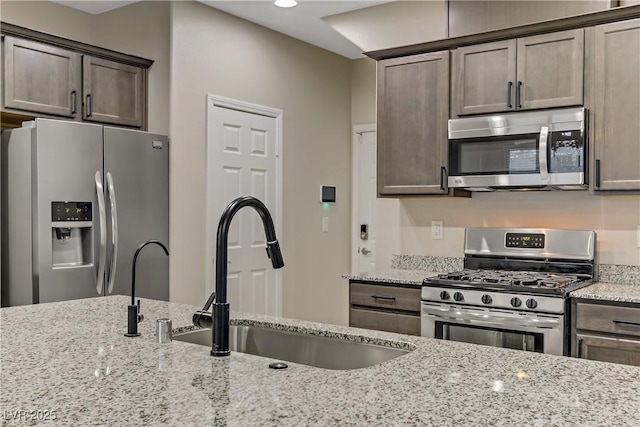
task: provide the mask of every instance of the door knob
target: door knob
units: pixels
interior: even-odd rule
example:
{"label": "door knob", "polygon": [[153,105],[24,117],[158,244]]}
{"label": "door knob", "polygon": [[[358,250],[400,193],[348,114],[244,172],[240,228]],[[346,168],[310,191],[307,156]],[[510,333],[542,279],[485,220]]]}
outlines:
{"label": "door knob", "polygon": [[361,253],[364,255],[366,255],[370,253],[371,251],[369,250],[365,247],[364,246],[361,250]]}

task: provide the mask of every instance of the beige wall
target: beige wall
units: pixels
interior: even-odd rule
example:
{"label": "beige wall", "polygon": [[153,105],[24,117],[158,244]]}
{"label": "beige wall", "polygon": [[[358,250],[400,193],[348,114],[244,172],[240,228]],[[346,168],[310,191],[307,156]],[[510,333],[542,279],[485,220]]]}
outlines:
{"label": "beige wall", "polygon": [[168,135],[169,111],[169,3],[161,1],[145,1],[98,15],[94,15],[47,1],[12,1],[2,0],[0,11],[2,21],[125,53],[155,60],[148,74],[149,95],[148,99],[149,131]]}
{"label": "beige wall", "polygon": [[[172,67],[171,71],[172,103],[171,108],[172,174],[171,243],[172,247],[171,282],[171,297],[173,301],[202,304],[205,297],[204,269],[205,149],[205,96],[209,93],[284,110],[283,233],[280,239],[286,266],[283,270],[284,316],[347,324],[347,289],[340,277],[349,267],[350,193],[351,61],[336,55],[195,2],[173,2],[172,7]],[[321,184],[337,185],[337,203],[324,213],[318,200],[318,189]],[[321,232],[321,222],[324,215],[330,216],[330,230],[326,233]]]}

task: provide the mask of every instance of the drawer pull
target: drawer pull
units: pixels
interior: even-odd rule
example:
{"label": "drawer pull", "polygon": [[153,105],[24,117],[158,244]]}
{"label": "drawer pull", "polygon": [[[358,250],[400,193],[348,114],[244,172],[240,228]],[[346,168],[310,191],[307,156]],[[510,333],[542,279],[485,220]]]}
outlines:
{"label": "drawer pull", "polygon": [[616,324],[626,326],[631,326],[640,327],[640,322],[634,322],[618,320],[613,320],[613,323]]}
{"label": "drawer pull", "polygon": [[394,301],[396,300],[396,297],[382,296],[372,295],[372,298],[376,300],[377,300]]}

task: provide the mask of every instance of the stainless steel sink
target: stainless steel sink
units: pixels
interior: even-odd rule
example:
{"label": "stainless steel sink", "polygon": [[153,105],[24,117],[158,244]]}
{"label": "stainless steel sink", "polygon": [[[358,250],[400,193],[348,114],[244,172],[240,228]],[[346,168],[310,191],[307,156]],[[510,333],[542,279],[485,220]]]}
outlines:
{"label": "stainless steel sink", "polygon": [[[406,354],[408,350],[372,344],[348,341],[343,339],[300,333],[291,332],[256,326],[232,326],[230,328],[230,350],[269,358],[297,363],[321,368],[341,370],[362,368],[376,365]],[[201,329],[173,335],[172,339],[212,347],[212,333],[210,329]]]}

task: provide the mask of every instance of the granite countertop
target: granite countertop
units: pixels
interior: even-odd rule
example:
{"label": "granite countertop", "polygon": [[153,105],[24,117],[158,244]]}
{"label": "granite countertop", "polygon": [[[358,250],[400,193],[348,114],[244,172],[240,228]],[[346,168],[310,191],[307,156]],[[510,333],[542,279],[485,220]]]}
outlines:
{"label": "granite countertop", "polygon": [[599,282],[572,292],[571,291],[570,296],[576,298],[598,300],[635,303],[640,304],[640,285],[617,284]]}
{"label": "granite countertop", "polygon": [[341,277],[351,280],[387,283],[397,283],[411,285],[421,286],[424,279],[430,277],[438,275],[439,273],[430,271],[418,270],[391,269],[372,272],[353,274],[346,274]]}
{"label": "granite countertop", "polygon": [[146,319],[140,324],[141,338],[125,338],[128,297],[114,296],[91,299],[0,309],[0,415],[3,425],[30,425],[23,421],[7,421],[15,411],[25,411],[25,417],[36,418],[54,410],[56,419],[41,424],[70,426],[179,425],[279,426],[392,425],[555,426],[640,425],[640,367],[635,367],[329,325],[294,320],[232,313],[232,323],[260,324],[353,340],[382,343],[414,350],[410,353],[373,367],[340,372],[290,363],[288,370],[267,369],[269,359],[233,352],[226,358],[212,358],[207,347],[177,341],[167,344],[156,344],[154,336],[155,318],[170,317],[175,328],[189,327],[191,315],[198,307],[143,299],[141,308]]}

